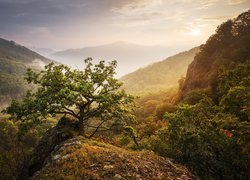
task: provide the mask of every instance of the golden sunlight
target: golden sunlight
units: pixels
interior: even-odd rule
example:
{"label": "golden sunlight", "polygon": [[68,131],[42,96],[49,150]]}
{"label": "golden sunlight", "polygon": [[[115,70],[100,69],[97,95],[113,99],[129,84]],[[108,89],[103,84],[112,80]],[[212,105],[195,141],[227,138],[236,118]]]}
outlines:
{"label": "golden sunlight", "polygon": [[192,28],[194,29],[191,29],[191,34],[192,36],[196,36],[196,37],[201,35],[201,33],[200,29],[196,28]]}

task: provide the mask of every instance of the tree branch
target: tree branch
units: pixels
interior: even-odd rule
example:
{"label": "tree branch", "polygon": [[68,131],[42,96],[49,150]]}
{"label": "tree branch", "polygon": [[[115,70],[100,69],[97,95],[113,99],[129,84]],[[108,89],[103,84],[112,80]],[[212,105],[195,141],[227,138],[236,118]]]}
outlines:
{"label": "tree branch", "polygon": [[62,111],[58,111],[54,113],[61,114],[67,114],[72,116],[78,119],[79,117],[77,115],[70,113],[72,112]]}
{"label": "tree branch", "polygon": [[74,114],[76,113],[72,110],[66,107],[63,107],[64,109],[68,111],[68,113],[69,113],[76,118],[80,118],[76,115],[78,114]]}
{"label": "tree branch", "polygon": [[92,138],[102,125],[105,121],[106,122],[105,120],[103,121],[97,126],[95,130],[88,138]]}

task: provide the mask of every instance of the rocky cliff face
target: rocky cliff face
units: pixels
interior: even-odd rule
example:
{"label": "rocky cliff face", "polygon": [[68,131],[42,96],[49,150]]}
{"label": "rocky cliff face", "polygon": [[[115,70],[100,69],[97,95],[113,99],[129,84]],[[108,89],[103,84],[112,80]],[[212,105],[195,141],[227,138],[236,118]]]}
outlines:
{"label": "rocky cliff face", "polygon": [[76,126],[75,122],[66,119],[62,119],[57,126],[48,131],[35,150],[30,164],[29,173],[30,179],[109,179],[178,179],[176,178],[185,179],[197,179],[184,167],[172,162],[168,159],[158,156],[151,152],[145,151],[137,151],[127,150],[105,143],[87,139],[81,136],[77,136],[75,128]]}

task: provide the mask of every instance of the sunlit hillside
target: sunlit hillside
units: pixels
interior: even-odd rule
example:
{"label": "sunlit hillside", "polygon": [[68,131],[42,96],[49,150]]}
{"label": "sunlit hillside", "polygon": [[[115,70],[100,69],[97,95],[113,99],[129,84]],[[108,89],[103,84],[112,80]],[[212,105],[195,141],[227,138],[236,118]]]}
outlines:
{"label": "sunlit hillside", "polygon": [[139,95],[151,93],[156,93],[167,89],[173,87],[178,86],[178,82],[181,78],[185,76],[187,69],[188,65],[192,62],[194,57],[199,50],[199,46],[188,51],[182,52],[168,58],[162,61],[149,65],[145,68],[141,68],[120,78],[120,80],[124,83],[123,87],[127,92]]}

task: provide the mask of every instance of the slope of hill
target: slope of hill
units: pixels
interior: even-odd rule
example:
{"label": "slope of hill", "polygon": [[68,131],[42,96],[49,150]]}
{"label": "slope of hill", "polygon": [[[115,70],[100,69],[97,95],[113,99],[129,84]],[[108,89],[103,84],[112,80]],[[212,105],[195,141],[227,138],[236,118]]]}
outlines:
{"label": "slope of hill", "polygon": [[128,92],[136,94],[141,94],[147,92],[157,92],[157,91],[166,89],[177,85],[180,78],[185,75],[188,65],[192,62],[195,55],[199,50],[199,46],[188,51],[183,52],[170,57],[160,62],[158,62],[144,68],[142,68],[134,72],[124,76],[123,77],[119,79],[124,83],[123,88]]}
{"label": "slope of hill", "polygon": [[0,106],[3,106],[8,103],[12,99],[17,99],[21,97],[25,92],[27,88],[23,79],[25,73],[28,67],[36,69],[41,69],[46,64],[52,61],[34,52],[23,46],[18,44],[13,41],[9,41],[0,38]]}
{"label": "slope of hill", "polygon": [[145,46],[124,42],[117,42],[109,44],[93,47],[87,47],[80,49],[72,49],[59,52],[52,54],[50,57],[59,61],[64,64],[66,64],[74,68],[78,67],[80,69],[83,65],[83,60],[89,57],[93,57],[94,61],[105,60],[107,61],[116,60],[118,61],[117,74],[118,77],[133,71],[148,64],[153,63],[154,61],[162,59],[169,55],[176,53],[179,49],[169,47],[159,46]]}
{"label": "slope of hill", "polygon": [[182,92],[185,94],[190,91],[194,89],[198,89],[207,88],[211,90],[216,100],[218,92],[217,86],[218,74],[221,68],[231,68],[240,63],[250,59],[250,10],[244,13],[243,13],[233,20],[229,20],[218,27],[217,32],[207,40],[206,44],[202,46],[200,51],[195,57],[193,62],[189,65],[188,70],[186,75],[186,79],[182,88]]}

